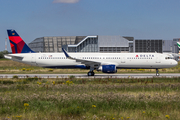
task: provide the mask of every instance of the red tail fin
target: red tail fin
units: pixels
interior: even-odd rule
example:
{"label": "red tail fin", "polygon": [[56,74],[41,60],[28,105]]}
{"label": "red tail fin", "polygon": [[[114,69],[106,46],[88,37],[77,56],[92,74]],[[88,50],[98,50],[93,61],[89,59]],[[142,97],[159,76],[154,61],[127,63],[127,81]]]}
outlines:
{"label": "red tail fin", "polygon": [[31,53],[29,52],[33,53],[35,52],[31,50],[26,44],[23,40],[17,33],[15,30],[7,30],[9,38],[12,51],[12,53]]}

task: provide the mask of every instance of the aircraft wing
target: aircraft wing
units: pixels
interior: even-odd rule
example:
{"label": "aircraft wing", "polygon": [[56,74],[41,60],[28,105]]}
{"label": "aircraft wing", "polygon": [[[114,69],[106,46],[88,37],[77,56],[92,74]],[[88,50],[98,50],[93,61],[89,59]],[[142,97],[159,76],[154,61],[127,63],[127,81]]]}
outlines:
{"label": "aircraft wing", "polygon": [[90,66],[94,68],[99,68],[99,67],[101,64],[101,62],[94,61],[81,59],[71,57],[66,51],[63,47],[62,49],[65,55],[68,59],[76,60],[76,62],[80,62],[81,64],[85,64],[86,66]]}
{"label": "aircraft wing", "polygon": [[97,66],[97,67],[101,65],[101,63],[99,62],[86,60],[80,59],[76,59],[75,58],[76,62],[80,62],[81,64],[85,64],[87,66],[93,66],[91,67],[95,66],[93,67]]}

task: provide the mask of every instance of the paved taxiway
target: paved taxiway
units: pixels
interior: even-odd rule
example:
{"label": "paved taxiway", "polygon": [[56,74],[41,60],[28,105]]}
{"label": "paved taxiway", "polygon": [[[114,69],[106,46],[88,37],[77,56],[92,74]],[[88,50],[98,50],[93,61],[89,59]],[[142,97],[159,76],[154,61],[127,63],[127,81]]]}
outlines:
{"label": "paved taxiway", "polygon": [[[152,73],[149,73],[145,74],[95,74],[95,76],[89,76],[89,77],[85,74],[0,74],[0,78],[11,78],[15,75],[16,75],[20,78],[33,77],[38,76],[36,77],[47,78],[68,78],[70,76],[75,76],[77,78],[95,78],[93,77],[98,78],[106,78],[110,77],[115,78],[148,78],[157,77],[155,74],[155,72],[154,74]],[[159,75],[161,76],[157,76],[160,77],[180,77],[180,73],[163,73],[161,74]]]}

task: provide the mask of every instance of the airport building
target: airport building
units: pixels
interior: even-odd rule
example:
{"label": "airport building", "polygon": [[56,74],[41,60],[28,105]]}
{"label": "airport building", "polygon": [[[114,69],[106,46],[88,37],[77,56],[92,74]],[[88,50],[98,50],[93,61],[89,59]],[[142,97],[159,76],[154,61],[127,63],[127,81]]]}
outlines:
{"label": "airport building", "polygon": [[179,50],[177,45],[177,41],[180,41],[180,39],[167,40],[157,39],[134,39],[134,37],[111,36],[59,36],[55,37],[44,37],[36,38],[35,40],[28,44],[31,49],[36,52],[62,52],[62,48],[66,49],[69,52],[93,52],[112,53],[120,53],[139,52],[148,52],[167,53],[179,53]]}
{"label": "airport building", "polygon": [[179,49],[177,43],[177,41],[171,40],[164,40],[163,43],[163,52],[166,53],[179,53]]}
{"label": "airport building", "polygon": [[126,52],[126,53],[131,52],[133,52],[133,37],[112,36],[111,36],[63,36],[59,37],[46,37],[36,38],[35,40],[28,44],[28,45],[33,51],[38,52],[62,52],[62,48],[66,49],[69,52],[113,52],[111,53],[117,52],[121,53]]}

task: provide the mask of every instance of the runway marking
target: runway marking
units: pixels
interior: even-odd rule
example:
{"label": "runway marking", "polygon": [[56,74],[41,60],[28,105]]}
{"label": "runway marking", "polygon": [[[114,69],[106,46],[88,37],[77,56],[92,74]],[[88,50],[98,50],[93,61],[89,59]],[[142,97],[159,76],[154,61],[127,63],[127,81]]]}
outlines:
{"label": "runway marking", "polygon": [[149,73],[143,74],[136,74],[132,73],[134,74],[97,74],[94,76],[88,76],[85,74],[47,74],[49,75],[45,74],[0,74],[0,77],[1,79],[6,78],[13,78],[13,76],[17,75],[19,79],[20,78],[34,77],[47,78],[69,78],[71,76],[75,76],[77,78],[146,78],[161,77],[159,78],[166,77],[180,77],[180,74],[178,73],[163,73],[159,75],[161,76],[156,76],[155,74],[151,73],[147,74]]}

